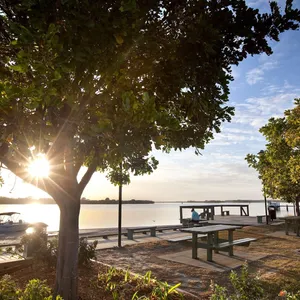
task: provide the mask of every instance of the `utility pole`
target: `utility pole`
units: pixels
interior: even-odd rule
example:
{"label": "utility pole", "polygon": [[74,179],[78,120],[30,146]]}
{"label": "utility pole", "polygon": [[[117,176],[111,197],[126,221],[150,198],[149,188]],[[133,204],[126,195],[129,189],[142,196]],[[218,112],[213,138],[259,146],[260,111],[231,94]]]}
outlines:
{"label": "utility pole", "polygon": [[120,165],[120,173],[121,181],[119,185],[119,193],[118,210],[118,246],[119,248],[123,246],[121,245],[122,227],[122,177],[123,179],[122,172],[122,162]]}

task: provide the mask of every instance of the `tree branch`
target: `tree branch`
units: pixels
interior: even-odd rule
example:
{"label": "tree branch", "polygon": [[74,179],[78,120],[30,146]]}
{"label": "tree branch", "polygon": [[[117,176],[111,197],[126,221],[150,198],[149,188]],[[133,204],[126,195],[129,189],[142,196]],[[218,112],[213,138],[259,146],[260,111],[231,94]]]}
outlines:
{"label": "tree branch", "polygon": [[20,167],[19,164],[4,157],[1,157],[1,161],[6,167],[9,170],[17,176],[19,177],[26,182],[30,183],[29,177],[24,167]]}
{"label": "tree branch", "polygon": [[78,188],[78,193],[79,191],[81,195],[83,191],[87,184],[91,178],[94,172],[96,171],[97,165],[96,161],[94,160],[90,165],[87,170],[86,172],[79,183]]}

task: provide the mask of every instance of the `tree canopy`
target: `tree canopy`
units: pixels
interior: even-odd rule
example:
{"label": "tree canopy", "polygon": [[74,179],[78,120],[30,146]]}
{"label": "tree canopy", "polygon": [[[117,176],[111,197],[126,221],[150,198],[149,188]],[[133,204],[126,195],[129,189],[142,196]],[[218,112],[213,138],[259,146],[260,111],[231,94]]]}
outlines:
{"label": "tree canopy", "polygon": [[[202,148],[212,137],[213,131],[219,131],[221,122],[231,118],[233,109],[225,105],[229,94],[228,85],[231,79],[230,70],[232,64],[237,64],[249,54],[272,53],[267,38],[278,40],[280,31],[298,28],[299,10],[292,10],[292,1],[288,1],[283,16],[275,2],[271,2],[271,14],[259,14],[258,10],[247,7],[244,1],[179,1],[174,3],[167,1],[32,1],[1,1],[1,48],[0,52],[1,66],[1,135],[3,164],[9,160],[25,166],[32,152],[29,148],[35,144],[37,151],[47,153],[53,164],[62,166],[60,156],[66,156],[63,149],[71,147],[74,151],[67,161],[78,166],[84,163],[100,170],[117,167],[122,159],[124,169],[130,169],[137,174],[153,170],[158,162],[149,159],[148,154],[152,146],[167,151],[172,148],[181,149],[191,147]],[[68,146],[65,139],[66,135],[73,137]]]}
{"label": "tree canopy", "polygon": [[[36,184],[54,198],[61,211],[58,264],[55,293],[61,293],[64,299],[76,299],[76,248],[78,244],[78,217],[80,209],[80,196],[95,170],[108,171],[114,183],[128,181],[128,171],[138,175],[153,171],[158,163],[150,153],[153,147],[165,151],[195,147],[197,154],[213,137],[214,132],[219,132],[221,123],[230,120],[233,114],[233,108],[226,105],[229,94],[228,86],[231,80],[231,65],[239,63],[249,55],[262,53],[271,54],[270,40],[278,41],[280,33],[290,29],[295,30],[299,27],[300,11],[292,8],[292,0],[287,0],[285,8],[281,11],[276,2],[270,2],[270,13],[260,13],[257,9],[249,8],[244,0],[181,0],[177,1],[161,0],[125,0],[121,1],[69,0],[0,0],[0,162],[17,175],[25,180]],[[27,171],[28,165],[39,153],[44,153],[51,164],[50,175],[46,178],[33,182]],[[82,178],[76,178],[82,164],[88,167]],[[118,169],[122,167],[125,173],[120,176]]]}
{"label": "tree canopy", "polygon": [[[266,150],[260,152],[256,155],[252,154],[248,154],[246,158],[249,165],[257,170],[262,181],[264,192],[267,195],[273,198],[278,198],[288,202],[296,202],[300,200],[300,99],[295,99],[295,108],[285,111],[283,118],[271,118],[268,123],[259,130],[266,137],[267,141]],[[299,213],[299,208],[296,209]]]}

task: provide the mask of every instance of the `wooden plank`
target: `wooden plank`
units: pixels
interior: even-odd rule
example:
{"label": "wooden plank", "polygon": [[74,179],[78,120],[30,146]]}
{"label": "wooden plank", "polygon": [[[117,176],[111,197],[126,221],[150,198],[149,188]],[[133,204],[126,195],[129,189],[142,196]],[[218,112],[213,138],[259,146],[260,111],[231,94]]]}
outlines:
{"label": "wooden plank", "polygon": [[197,232],[201,234],[205,234],[214,232],[219,231],[231,230],[240,229],[241,227],[241,226],[223,225],[208,225],[210,226],[196,227],[191,228],[187,228],[180,230],[183,232],[188,232],[192,233]]}
{"label": "wooden plank", "polygon": [[[185,237],[180,237],[168,239],[169,242],[178,242],[192,240],[192,236],[187,236]],[[200,238],[206,237],[206,235],[202,235],[198,234],[197,238],[199,239]]]}
{"label": "wooden plank", "polygon": [[177,231],[177,230],[182,228],[182,227],[181,223],[180,225],[176,225],[164,226],[159,226],[157,227],[157,231],[162,232],[166,230],[170,230]]}
{"label": "wooden plank", "polygon": [[127,230],[133,230],[135,231],[147,229],[151,229],[155,228],[156,230],[157,226],[139,226],[137,227],[128,227]]}
{"label": "wooden plank", "polygon": [[137,232],[141,232],[145,234],[148,232],[146,231],[150,231],[151,236],[154,237],[156,236],[156,226],[150,226],[146,227],[139,226],[141,227],[137,227],[127,228],[127,238],[131,240],[133,240],[133,233]]}
{"label": "wooden plank", "polygon": [[226,242],[220,243],[216,245],[213,245],[212,249],[220,249],[230,247],[236,245],[250,244],[250,242],[258,240],[254,238],[243,238],[245,239],[241,239],[235,240],[231,242]]}

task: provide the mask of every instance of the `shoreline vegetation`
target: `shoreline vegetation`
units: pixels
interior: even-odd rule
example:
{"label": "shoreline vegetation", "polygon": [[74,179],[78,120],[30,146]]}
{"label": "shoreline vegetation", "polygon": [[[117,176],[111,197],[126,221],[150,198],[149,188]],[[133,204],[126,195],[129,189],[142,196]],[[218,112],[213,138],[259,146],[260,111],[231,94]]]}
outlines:
{"label": "shoreline vegetation", "polygon": [[[56,204],[54,200],[50,198],[43,198],[37,199],[29,197],[25,198],[16,198],[0,197],[0,204],[31,204],[35,203],[44,204]],[[84,198],[82,198],[80,202],[82,204],[112,204],[118,204],[118,200],[112,199],[107,198],[103,200],[91,200]],[[122,200],[122,204],[154,204],[155,202],[151,200],[138,200],[132,199],[130,200]]]}
{"label": "shoreline vegetation", "polygon": [[[217,203],[221,202],[228,203],[228,202],[233,203],[243,203],[247,202],[251,203],[256,202],[262,202],[265,200],[243,200],[239,199],[233,200],[210,200],[198,201],[194,200],[180,201],[164,201],[142,200],[138,200],[133,199],[129,200],[122,200],[122,204],[149,204],[180,203],[185,204],[194,203]],[[37,203],[42,204],[56,204],[53,199],[49,198],[43,198],[37,199],[30,197],[22,198],[18,198],[0,197],[0,204],[29,204]],[[101,205],[114,204],[114,205],[118,204],[118,200],[112,199],[107,198],[102,200],[93,200],[82,198],[81,200],[81,204],[87,204],[91,205],[94,204]],[[272,200],[272,202],[278,202],[281,200]]]}

